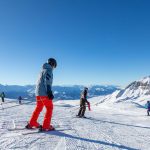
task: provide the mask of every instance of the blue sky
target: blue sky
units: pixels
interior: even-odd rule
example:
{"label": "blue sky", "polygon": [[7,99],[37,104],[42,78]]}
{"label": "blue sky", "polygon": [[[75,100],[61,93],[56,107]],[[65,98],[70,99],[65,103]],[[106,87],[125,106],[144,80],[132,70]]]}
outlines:
{"label": "blue sky", "polygon": [[149,63],[150,51],[150,2],[147,0],[23,0],[1,0],[0,3],[0,68],[0,84],[16,84],[20,85],[31,84],[35,84],[42,65],[49,57],[55,57],[58,62],[58,67],[54,72],[54,85],[79,84],[112,84],[124,86],[133,81],[141,78],[150,75]]}

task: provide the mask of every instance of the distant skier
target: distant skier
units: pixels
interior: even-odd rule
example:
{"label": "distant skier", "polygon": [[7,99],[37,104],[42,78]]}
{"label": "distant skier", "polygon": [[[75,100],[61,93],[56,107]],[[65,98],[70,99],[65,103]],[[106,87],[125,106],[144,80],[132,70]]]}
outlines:
{"label": "distant skier", "polygon": [[20,106],[22,103],[22,97],[20,96],[19,95],[18,99]]}
{"label": "distant skier", "polygon": [[[48,131],[55,130],[53,126],[51,125],[51,121],[53,109],[53,101],[52,101],[54,97],[52,91],[53,73],[53,69],[57,67],[57,63],[55,59],[54,58],[50,58],[47,63],[44,64],[38,80],[36,87],[35,96],[36,94],[36,103],[37,101],[36,107],[29,122],[26,127],[28,129],[30,129],[34,127],[37,128],[41,128],[38,130],[43,131]],[[40,113],[42,110],[45,105],[46,111],[44,119],[42,127],[37,121]]]}
{"label": "distant skier", "polygon": [[150,101],[147,101],[147,114],[149,117],[150,107]]}
{"label": "distant skier", "polygon": [[[85,87],[82,93],[81,94],[80,103],[80,107],[77,117],[86,118],[85,115],[86,108],[86,104],[88,104],[88,107],[90,104],[87,100],[88,88]],[[89,108],[90,108],[91,107],[89,107]]]}
{"label": "distant skier", "polygon": [[4,100],[5,98],[5,93],[3,91],[0,96],[1,96],[2,102],[6,101]]}

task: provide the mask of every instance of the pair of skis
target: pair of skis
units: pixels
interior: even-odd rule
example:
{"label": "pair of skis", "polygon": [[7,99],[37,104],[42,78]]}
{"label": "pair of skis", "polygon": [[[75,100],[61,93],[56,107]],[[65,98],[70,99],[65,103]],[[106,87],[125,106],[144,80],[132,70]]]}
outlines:
{"label": "pair of skis", "polygon": [[20,135],[25,135],[34,134],[43,133],[56,132],[56,131],[59,132],[67,130],[72,130],[70,129],[65,129],[61,128],[61,126],[60,125],[56,125],[55,127],[54,125],[55,130],[47,131],[40,131],[39,129],[35,128],[31,129],[27,129],[24,127],[25,128],[17,127],[9,129],[6,130],[11,131],[28,131],[26,132],[21,132],[17,134]]}

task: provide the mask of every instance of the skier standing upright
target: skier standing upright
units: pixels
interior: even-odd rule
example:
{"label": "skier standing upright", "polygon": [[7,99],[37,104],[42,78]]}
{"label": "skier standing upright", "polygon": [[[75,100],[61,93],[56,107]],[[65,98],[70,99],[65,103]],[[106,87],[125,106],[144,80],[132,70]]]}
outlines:
{"label": "skier standing upright", "polygon": [[20,106],[22,103],[22,97],[20,96],[19,95],[18,99]]}
{"label": "skier standing upright", "polygon": [[4,102],[5,94],[6,93],[2,92],[1,95],[2,102]]}
{"label": "skier standing upright", "polygon": [[[38,80],[36,87],[35,96],[36,94],[36,107],[28,124],[26,127],[28,129],[35,127],[36,128],[40,128],[41,131],[49,131],[54,130],[54,128],[51,124],[51,121],[53,109],[53,101],[52,101],[54,97],[52,92],[53,74],[53,69],[57,67],[57,63],[55,59],[54,58],[50,58],[47,63],[44,64]],[[42,127],[37,121],[40,113],[45,105],[46,109],[46,111],[43,123]]]}
{"label": "skier standing upright", "polygon": [[150,101],[147,101],[147,114],[149,117],[150,107]]}
{"label": "skier standing upright", "polygon": [[83,118],[81,117],[86,118],[84,115],[85,115],[86,108],[86,104],[90,105],[89,104],[89,102],[87,100],[88,89],[86,86],[81,94],[80,103],[80,108],[77,116]]}

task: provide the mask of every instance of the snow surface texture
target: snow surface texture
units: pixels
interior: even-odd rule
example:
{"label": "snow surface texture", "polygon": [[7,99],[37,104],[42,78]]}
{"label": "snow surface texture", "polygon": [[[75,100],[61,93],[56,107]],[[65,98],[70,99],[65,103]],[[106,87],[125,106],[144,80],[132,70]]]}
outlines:
{"label": "snow surface texture", "polygon": [[[128,102],[113,103],[113,102],[105,102],[101,103],[101,105],[97,103],[104,100],[104,97],[98,97],[90,100],[92,105],[92,112],[87,111],[85,116],[91,117],[86,119],[78,118],[75,117],[78,111],[78,107],[79,101],[59,101],[55,103],[54,112],[52,123],[59,130],[45,133],[37,133],[36,130],[31,131],[29,130],[23,130],[24,126],[26,125],[26,121],[30,118],[32,112],[36,104],[32,102],[27,102],[19,106],[16,101],[11,101],[9,100],[0,106],[0,149],[5,150],[14,149],[27,150],[25,149],[40,150],[80,150],[84,149],[91,150],[124,150],[122,149],[135,150],[139,149],[142,150],[149,150],[150,132],[150,126],[149,122],[150,118],[146,114],[146,109],[140,107],[134,103]],[[39,122],[42,123],[43,113],[42,113],[39,119]],[[19,128],[21,130],[12,130],[15,128]]]}
{"label": "snow surface texture", "polygon": [[[35,107],[35,102],[31,101],[26,101],[20,106],[16,100],[8,100],[0,106],[0,149],[5,150],[13,149],[22,150],[28,150],[26,149],[35,150],[102,150],[150,150],[150,116],[147,116],[146,110],[144,107],[147,101],[150,100],[150,95],[148,92],[150,88],[149,85],[149,77],[142,80],[133,82],[133,83],[123,90],[117,91],[110,95],[102,97],[97,97],[90,99],[92,111],[86,111],[87,119],[79,118],[75,117],[78,112],[79,106],[79,100],[68,101],[58,101],[54,103],[54,112],[53,116],[52,123],[56,127],[57,131],[55,131],[44,133],[38,133],[37,130],[25,130],[23,129],[30,117]],[[42,123],[44,114],[44,112],[40,115],[39,122]],[[13,130],[14,128],[19,130]]]}

